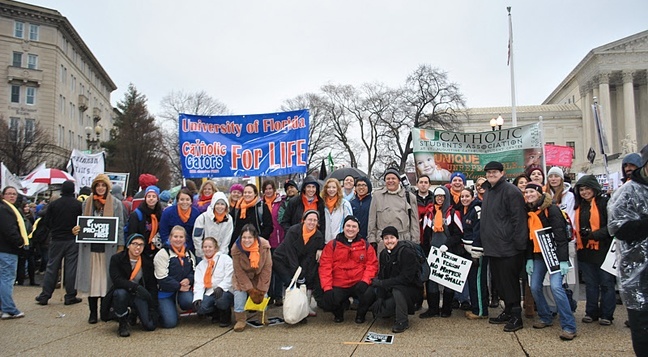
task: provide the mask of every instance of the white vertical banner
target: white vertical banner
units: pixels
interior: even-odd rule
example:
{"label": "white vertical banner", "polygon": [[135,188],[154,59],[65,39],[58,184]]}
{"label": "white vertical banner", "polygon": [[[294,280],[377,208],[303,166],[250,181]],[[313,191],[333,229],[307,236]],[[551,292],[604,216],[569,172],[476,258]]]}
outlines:
{"label": "white vertical banner", "polygon": [[75,192],[79,192],[80,188],[87,186],[89,187],[94,179],[98,174],[104,173],[105,167],[104,153],[102,152],[91,154],[82,152],[74,149],[68,162],[67,169],[75,179]]}
{"label": "white vertical banner", "polygon": [[1,173],[0,171],[1,179],[1,185],[0,190],[3,190],[5,187],[10,186],[14,187],[20,192],[22,187],[21,180],[16,176],[12,173],[9,170],[2,162],[1,165]]}
{"label": "white vertical banner", "polygon": [[601,266],[601,269],[615,276],[619,276],[617,266],[617,260],[616,251],[617,249],[616,238],[614,238],[607,253],[606,257],[604,261]]}

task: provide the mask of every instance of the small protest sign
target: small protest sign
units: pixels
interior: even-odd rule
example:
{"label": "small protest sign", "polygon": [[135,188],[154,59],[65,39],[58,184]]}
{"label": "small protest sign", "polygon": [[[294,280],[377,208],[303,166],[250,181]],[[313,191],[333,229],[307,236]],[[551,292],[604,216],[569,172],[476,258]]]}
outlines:
{"label": "small protest sign", "polygon": [[619,276],[617,266],[617,262],[616,249],[617,251],[616,237],[612,242],[608,251],[605,259],[601,266],[601,269],[615,276]]}
{"label": "small protest sign", "polygon": [[106,217],[84,216],[79,216],[77,219],[77,225],[80,226],[80,231],[76,238],[76,243],[91,243],[116,244],[118,237],[118,217]]}
{"label": "small protest sign", "polygon": [[430,279],[433,281],[458,292],[462,292],[464,284],[467,280],[472,261],[448,252],[441,252],[437,247],[432,247],[428,257],[428,265],[429,263],[431,268]]}
{"label": "small protest sign", "polygon": [[394,335],[383,334],[379,334],[374,332],[368,332],[363,342],[367,342],[379,344],[393,344],[394,336]]}
{"label": "small protest sign", "polygon": [[535,230],[536,237],[542,253],[543,259],[547,267],[549,273],[551,274],[560,273],[560,263],[557,256],[556,249],[554,242],[554,237],[553,232],[551,227]]}

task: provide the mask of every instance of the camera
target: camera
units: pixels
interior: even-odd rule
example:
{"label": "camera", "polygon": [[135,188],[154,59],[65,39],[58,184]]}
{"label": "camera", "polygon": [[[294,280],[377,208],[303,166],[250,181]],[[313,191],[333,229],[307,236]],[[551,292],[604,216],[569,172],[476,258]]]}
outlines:
{"label": "camera", "polygon": [[411,184],[406,174],[401,174],[400,176],[400,180],[403,185],[406,189],[409,189],[411,185]]}
{"label": "camera", "polygon": [[589,228],[581,228],[580,231],[580,235],[581,237],[585,237],[589,236],[589,234],[593,231]]}

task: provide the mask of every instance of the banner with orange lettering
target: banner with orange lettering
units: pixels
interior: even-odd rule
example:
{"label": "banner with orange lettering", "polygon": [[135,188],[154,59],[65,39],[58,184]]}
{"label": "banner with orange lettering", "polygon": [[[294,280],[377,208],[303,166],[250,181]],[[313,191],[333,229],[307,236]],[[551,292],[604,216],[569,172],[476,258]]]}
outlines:
{"label": "banner with orange lettering", "polygon": [[412,128],[414,158],[417,175],[428,175],[433,182],[448,182],[452,173],[456,171],[464,173],[468,179],[474,179],[480,176],[484,176],[483,168],[489,161],[498,161],[504,165],[506,177],[513,178],[524,172],[525,168],[529,166],[542,164],[542,147],[539,124],[528,125],[494,131],[471,133],[467,133],[430,129]]}

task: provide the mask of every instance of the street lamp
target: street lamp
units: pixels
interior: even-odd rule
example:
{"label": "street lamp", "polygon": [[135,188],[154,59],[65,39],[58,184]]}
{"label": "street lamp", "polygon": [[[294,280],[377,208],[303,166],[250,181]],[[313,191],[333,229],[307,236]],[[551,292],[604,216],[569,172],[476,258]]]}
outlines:
{"label": "street lamp", "polygon": [[492,118],[490,121],[490,125],[492,129],[492,131],[495,131],[495,127],[497,126],[499,131],[500,130],[501,130],[503,123],[504,125],[504,120],[502,116],[500,115],[499,114],[497,118]]}
{"label": "street lamp", "polygon": [[[100,136],[103,130],[102,126],[97,124],[94,128],[93,130],[93,128],[89,126],[85,127],[86,139],[88,150],[98,149],[99,147],[100,140]],[[94,130],[95,137],[94,139],[90,138]]]}

